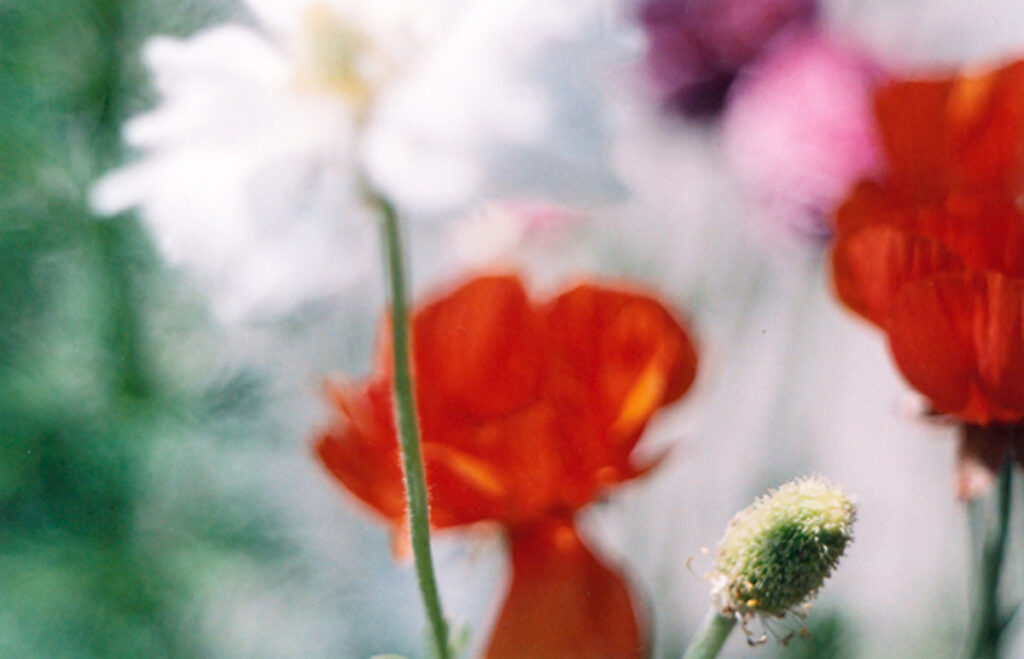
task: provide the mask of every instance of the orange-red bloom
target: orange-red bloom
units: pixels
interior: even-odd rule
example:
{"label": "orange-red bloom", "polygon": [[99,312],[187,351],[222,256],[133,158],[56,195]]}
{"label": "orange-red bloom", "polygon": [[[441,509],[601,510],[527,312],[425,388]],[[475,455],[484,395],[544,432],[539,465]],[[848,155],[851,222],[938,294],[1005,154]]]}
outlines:
{"label": "orange-red bloom", "polygon": [[876,97],[876,110],[890,169],[884,180],[860,183],[837,213],[832,262],[836,290],[844,303],[886,332],[895,362],[909,382],[927,397],[935,410],[974,425],[1014,423],[1024,420],[1024,216],[1019,205],[1024,189],[1024,62],[1017,62],[996,71],[944,80],[900,82],[883,88]]}
{"label": "orange-red bloom", "polygon": [[[644,637],[623,579],[593,555],[573,526],[574,513],[618,483],[637,476],[652,465],[636,465],[630,454],[654,412],[683,395],[693,381],[698,356],[686,332],[658,300],[640,293],[584,283],[540,304],[531,301],[516,276],[486,276],[471,280],[445,296],[419,308],[413,315],[414,366],[433,527],[442,528],[489,520],[506,527],[511,544],[512,581],[486,655],[493,659],[529,656],[538,659],[573,657],[603,659],[639,657],[644,653]],[[375,372],[361,384],[329,388],[340,418],[317,440],[317,453],[332,475],[401,531],[404,523],[404,493],[391,406],[391,360],[388,348],[380,348]]]}
{"label": "orange-red bloom", "polygon": [[1024,213],[1020,204],[1024,193],[1024,60],[993,71],[941,80],[900,82],[881,89],[876,98],[876,112],[890,167],[884,180],[861,183],[838,211],[832,261],[836,290],[845,304],[886,332],[895,362],[908,381],[928,398],[933,410],[962,420],[957,481],[959,494],[968,499],[985,490],[1005,455],[1024,463],[1024,441],[1017,436],[1024,417]]}

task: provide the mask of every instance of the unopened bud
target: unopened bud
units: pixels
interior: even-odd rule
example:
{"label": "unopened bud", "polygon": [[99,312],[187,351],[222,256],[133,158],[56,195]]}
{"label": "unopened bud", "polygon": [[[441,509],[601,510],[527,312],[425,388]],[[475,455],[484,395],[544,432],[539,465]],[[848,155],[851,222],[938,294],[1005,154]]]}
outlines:
{"label": "unopened bud", "polygon": [[855,517],[855,505],[841,490],[820,477],[814,476],[790,482],[760,498],[751,506],[735,515],[721,540],[712,577],[716,604],[724,614],[746,616],[753,614],[781,616],[813,597],[836,566],[852,538],[852,527]]}

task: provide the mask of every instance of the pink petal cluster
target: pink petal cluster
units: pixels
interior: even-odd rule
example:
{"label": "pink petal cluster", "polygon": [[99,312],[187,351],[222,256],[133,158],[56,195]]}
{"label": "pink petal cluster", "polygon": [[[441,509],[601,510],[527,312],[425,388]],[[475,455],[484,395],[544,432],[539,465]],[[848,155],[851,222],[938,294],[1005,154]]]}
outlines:
{"label": "pink petal cluster", "polygon": [[771,221],[768,229],[785,228],[786,234],[819,241],[831,233],[829,216],[855,181],[879,171],[883,161],[872,105],[873,91],[885,79],[882,69],[861,53],[845,48],[819,33],[804,33],[792,36],[748,69],[734,86],[722,124],[725,153],[738,178]]}

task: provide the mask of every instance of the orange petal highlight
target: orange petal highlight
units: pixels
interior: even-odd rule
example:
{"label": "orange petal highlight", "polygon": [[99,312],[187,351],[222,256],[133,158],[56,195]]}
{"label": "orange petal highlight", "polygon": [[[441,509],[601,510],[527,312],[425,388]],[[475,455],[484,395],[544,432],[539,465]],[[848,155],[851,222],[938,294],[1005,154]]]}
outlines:
{"label": "orange petal highlight", "polygon": [[485,656],[489,659],[636,659],[646,656],[645,641],[636,618],[628,589],[620,576],[601,563],[584,544],[571,521],[550,518],[511,532],[512,582]]}
{"label": "orange petal highlight", "polygon": [[1024,149],[1024,62],[1015,62],[998,70],[943,80],[897,82],[881,89],[876,96],[876,112],[891,168],[890,175],[895,186],[918,198],[937,198],[950,189],[1013,191],[1020,187]]}
{"label": "orange petal highlight", "polygon": [[1024,62],[1018,61],[998,70],[958,79],[952,84],[947,111],[951,130],[950,159],[958,170],[957,183],[970,188],[1013,190],[1019,189],[1024,150]]}
{"label": "orange petal highlight", "polygon": [[581,413],[597,414],[602,425],[608,429],[625,416],[630,419],[630,430],[641,428],[655,410],[681,397],[694,381],[697,365],[696,350],[685,330],[666,308],[650,296],[584,284],[561,295],[552,302],[546,315],[546,325],[551,344],[549,387],[554,397],[579,408]]}

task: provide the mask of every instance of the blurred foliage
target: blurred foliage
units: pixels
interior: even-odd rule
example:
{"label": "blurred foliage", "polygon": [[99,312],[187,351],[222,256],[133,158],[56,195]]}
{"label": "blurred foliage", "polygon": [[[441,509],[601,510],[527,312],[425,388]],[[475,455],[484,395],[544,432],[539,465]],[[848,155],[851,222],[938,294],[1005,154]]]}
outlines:
{"label": "blurred foliage", "polygon": [[847,659],[858,655],[858,651],[848,624],[840,613],[834,610],[823,611],[812,611],[808,619],[807,637],[803,638],[798,634],[784,646],[779,646],[775,656],[779,659]]}
{"label": "blurred foliage", "polygon": [[226,525],[224,507],[239,504],[211,497],[174,520],[147,520],[140,504],[151,483],[151,454],[167,441],[187,445],[202,424],[251,411],[260,386],[249,377],[183,386],[167,376],[158,355],[173,338],[160,325],[160,312],[184,302],[172,295],[143,228],[130,216],[101,220],[90,215],[87,200],[89,183],[123,159],[119,128],[124,118],[148,102],[137,51],[146,35],[156,32],[186,33],[227,7],[139,0],[8,0],[0,4],[0,657],[137,657],[206,656],[189,607],[204,556],[214,563],[220,553],[268,557],[276,544],[261,533],[261,511]]}

